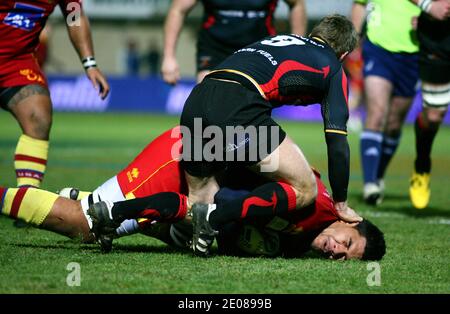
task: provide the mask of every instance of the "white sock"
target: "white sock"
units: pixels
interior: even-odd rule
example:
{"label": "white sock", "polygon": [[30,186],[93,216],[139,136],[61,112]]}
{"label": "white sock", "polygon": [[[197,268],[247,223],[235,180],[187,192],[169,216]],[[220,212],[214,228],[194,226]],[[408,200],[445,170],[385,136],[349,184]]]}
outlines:
{"label": "white sock", "polygon": [[212,211],[216,210],[216,204],[208,204],[208,211],[206,217],[206,219],[209,223],[209,217]]}
{"label": "white sock", "polygon": [[89,196],[87,196],[82,199],[81,200],[81,205],[83,213],[88,223],[90,229],[92,229],[92,227],[93,223],[91,218],[90,217],[87,212],[89,208],[89,204],[88,200]]}
{"label": "white sock", "polygon": [[139,232],[140,230],[139,224],[138,223],[136,219],[126,219],[128,220],[124,220],[121,224],[116,230],[116,234],[119,236],[124,236],[134,234]]}
{"label": "white sock", "polygon": [[[98,195],[95,194],[91,194],[81,199],[81,206],[86,219],[91,229],[93,224],[92,220],[88,213],[88,210],[90,206],[89,201],[89,197],[91,197],[91,195],[93,195],[94,200],[94,204],[95,202],[99,202]],[[112,213],[112,208],[114,204],[112,201],[107,200],[103,201],[106,203],[108,210],[109,215],[111,220],[113,220]]]}

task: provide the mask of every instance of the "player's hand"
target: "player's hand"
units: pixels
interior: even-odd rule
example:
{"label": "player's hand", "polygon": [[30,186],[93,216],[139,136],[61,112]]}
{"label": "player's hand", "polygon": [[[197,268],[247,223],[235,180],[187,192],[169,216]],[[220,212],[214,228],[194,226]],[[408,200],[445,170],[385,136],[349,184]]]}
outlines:
{"label": "player's hand", "polygon": [[432,2],[430,10],[428,13],[433,17],[438,20],[443,20],[449,17],[450,15],[450,2],[446,0],[438,0]]}
{"label": "player's hand", "polygon": [[94,88],[99,91],[99,96],[100,94],[101,99],[105,99],[109,93],[110,89],[110,87],[106,79],[99,69],[95,67],[92,67],[87,69],[86,74],[91,82],[92,82]]}
{"label": "player's hand", "polygon": [[339,202],[335,203],[335,208],[337,211],[338,215],[343,221],[352,223],[355,222],[360,222],[364,219],[356,213],[353,209],[348,206],[347,202]]}
{"label": "player's hand", "polygon": [[174,58],[167,58],[167,57],[163,59],[161,70],[162,76],[164,81],[169,84],[174,85],[177,83],[180,78],[180,76],[179,67],[176,59]]}

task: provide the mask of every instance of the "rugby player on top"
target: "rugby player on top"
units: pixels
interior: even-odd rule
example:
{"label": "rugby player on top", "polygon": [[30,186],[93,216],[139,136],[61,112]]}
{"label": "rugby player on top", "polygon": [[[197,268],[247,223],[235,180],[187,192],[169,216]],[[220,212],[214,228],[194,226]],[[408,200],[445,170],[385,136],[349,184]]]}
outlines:
{"label": "rugby player on top", "polygon": [[[350,156],[346,128],[349,113],[347,103],[348,94],[347,79],[341,63],[347,54],[354,49],[357,41],[357,34],[351,22],[342,15],[331,15],[323,18],[313,29],[309,37],[293,35],[281,35],[270,37],[239,50],[229,57],[196,86],[186,101],[180,122],[183,139],[183,157],[181,162],[184,169],[189,191],[189,199],[193,204],[194,251],[206,256],[219,226],[237,218],[282,215],[304,208],[313,203],[317,196],[317,186],[314,174],[300,149],[271,117],[271,110],[284,104],[302,106],[321,103],[325,137],[327,146],[329,178],[336,210],[341,219],[348,222],[358,222],[363,219],[347,205],[347,192],[349,177],[349,160]],[[220,205],[214,203],[214,196],[218,189],[216,174],[236,167],[248,167],[272,181],[257,188],[248,195]],[[238,130],[234,136],[225,136],[230,129]],[[213,137],[220,145],[212,145],[208,142]]]}

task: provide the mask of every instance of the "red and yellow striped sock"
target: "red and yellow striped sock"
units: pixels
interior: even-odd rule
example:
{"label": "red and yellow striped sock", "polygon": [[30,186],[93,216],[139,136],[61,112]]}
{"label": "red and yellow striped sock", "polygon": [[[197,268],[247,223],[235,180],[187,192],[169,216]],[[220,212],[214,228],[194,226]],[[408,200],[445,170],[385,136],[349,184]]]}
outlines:
{"label": "red and yellow striped sock", "polygon": [[40,226],[50,212],[55,202],[59,196],[56,194],[43,190],[31,188],[4,188],[0,187],[0,210],[2,215],[8,216],[14,219],[20,219],[37,226]]}
{"label": "red and yellow striped sock", "polygon": [[39,187],[45,172],[48,154],[49,142],[44,140],[38,140],[23,134],[19,139],[15,153],[15,160],[14,164],[16,172],[17,182],[17,187]]}

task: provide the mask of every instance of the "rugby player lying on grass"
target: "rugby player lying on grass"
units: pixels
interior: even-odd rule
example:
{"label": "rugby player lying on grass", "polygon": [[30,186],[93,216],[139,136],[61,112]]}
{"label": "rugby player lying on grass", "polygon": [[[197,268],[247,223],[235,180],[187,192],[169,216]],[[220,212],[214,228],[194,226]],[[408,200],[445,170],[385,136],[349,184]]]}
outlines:
{"label": "rugby player lying on grass", "polygon": [[[111,238],[139,232],[152,236],[179,247],[187,248],[190,244],[192,229],[189,224],[187,190],[184,175],[179,163],[180,138],[171,136],[173,130],[169,130],[154,140],[120,173],[107,181],[79,202],[47,191],[29,188],[0,188],[0,198],[1,214],[20,219],[44,229],[89,243],[96,240],[92,229],[93,223],[88,211],[96,206],[107,210],[110,215],[109,228],[102,228],[101,236],[99,230],[94,230],[106,250],[110,250]],[[381,259],[385,252],[385,244],[382,232],[367,220],[351,224],[339,220],[332,200],[317,173],[318,196],[315,202],[300,212],[296,212],[280,217],[266,214],[257,216],[250,209],[247,216],[224,225],[217,237],[220,252],[226,254],[265,255],[270,256],[299,256],[312,249],[331,259]],[[239,177],[225,174],[217,179],[222,185],[230,189],[249,190],[260,184],[261,178],[247,176],[240,173]],[[223,189],[215,196],[218,202],[227,197],[227,190]],[[178,147],[178,153],[173,154],[173,147]]]}

